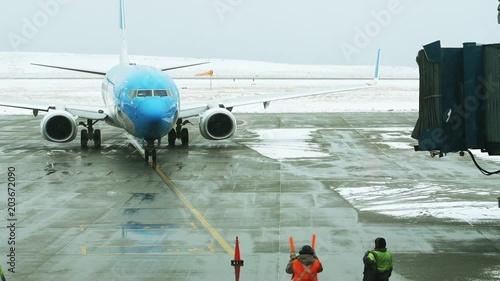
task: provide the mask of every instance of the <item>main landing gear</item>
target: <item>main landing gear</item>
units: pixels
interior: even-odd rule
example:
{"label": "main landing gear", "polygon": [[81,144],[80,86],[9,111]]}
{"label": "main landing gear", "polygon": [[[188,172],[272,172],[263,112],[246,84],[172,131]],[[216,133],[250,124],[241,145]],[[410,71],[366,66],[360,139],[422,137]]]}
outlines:
{"label": "main landing gear", "polygon": [[176,128],[171,130],[168,135],[168,142],[169,146],[175,146],[175,143],[177,139],[181,139],[182,146],[187,146],[189,142],[189,136],[188,129],[186,128],[182,128],[184,125],[189,124],[194,125],[188,120],[184,121],[184,123],[180,117],[177,121]]}
{"label": "main landing gear", "polygon": [[100,129],[93,129],[93,125],[98,122],[90,119],[88,119],[86,125],[83,121],[78,124],[81,125],[85,127],[87,129],[82,129],[81,132],[81,147],[83,148],[87,148],[88,146],[88,141],[91,140],[94,142],[94,147],[99,148],[101,145],[101,133]]}

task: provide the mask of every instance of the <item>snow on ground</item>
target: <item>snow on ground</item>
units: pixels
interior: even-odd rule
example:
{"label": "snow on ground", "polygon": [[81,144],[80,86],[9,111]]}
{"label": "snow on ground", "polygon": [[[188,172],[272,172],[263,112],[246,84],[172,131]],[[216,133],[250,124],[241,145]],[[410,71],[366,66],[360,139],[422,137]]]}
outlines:
{"label": "snow on ground", "polygon": [[[448,184],[428,183],[430,182],[409,183],[409,187],[402,187],[386,182],[372,182],[369,186],[343,187],[331,187],[358,210],[372,212],[402,218],[431,217],[473,223],[497,221],[500,216],[500,210],[496,202],[482,201],[485,197],[491,197],[492,187],[481,187],[452,183]],[[265,156],[278,161],[287,161],[324,158],[329,159],[331,155],[321,152],[320,147],[311,140],[316,129],[304,128],[302,129],[281,129],[253,130],[259,137],[255,139],[240,142]],[[394,149],[413,151],[415,142],[410,136],[413,127],[388,127],[386,128],[351,128],[359,131],[368,130],[378,134],[382,141],[374,143],[387,145]]]}
{"label": "snow on ground", "polygon": [[482,189],[465,185],[460,186],[420,182],[411,187],[399,188],[392,187],[387,183],[375,183],[369,186],[361,187],[336,188],[335,190],[348,201],[361,211],[369,211],[396,217],[411,218],[427,216],[444,219],[448,219],[465,221],[471,223],[495,221],[500,217],[500,210],[497,205],[490,202],[467,201],[466,199],[457,199],[457,195],[461,197],[468,194],[485,195],[490,195],[491,190],[486,188]]}
{"label": "snow on ground", "polygon": [[307,129],[282,129],[260,130],[253,131],[260,136],[254,141],[244,141],[240,142],[265,156],[279,161],[284,160],[312,158],[329,157],[329,154],[320,151],[321,149],[318,144],[311,142],[312,137],[311,135],[316,129]]}

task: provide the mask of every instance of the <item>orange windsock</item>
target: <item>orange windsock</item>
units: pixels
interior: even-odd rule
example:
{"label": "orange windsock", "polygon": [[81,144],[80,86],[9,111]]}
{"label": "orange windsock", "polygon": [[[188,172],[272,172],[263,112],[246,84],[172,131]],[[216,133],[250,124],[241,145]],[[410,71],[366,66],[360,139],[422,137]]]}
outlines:
{"label": "orange windsock", "polygon": [[212,76],[214,72],[212,71],[214,70],[210,70],[208,71],[196,74],[195,76]]}
{"label": "orange windsock", "polygon": [[290,245],[291,253],[295,253],[295,249],[293,237],[291,236],[290,235],[289,241]]}
{"label": "orange windsock", "polygon": [[312,237],[312,242],[311,246],[313,250],[315,249],[316,239],[316,234],[313,234]]}

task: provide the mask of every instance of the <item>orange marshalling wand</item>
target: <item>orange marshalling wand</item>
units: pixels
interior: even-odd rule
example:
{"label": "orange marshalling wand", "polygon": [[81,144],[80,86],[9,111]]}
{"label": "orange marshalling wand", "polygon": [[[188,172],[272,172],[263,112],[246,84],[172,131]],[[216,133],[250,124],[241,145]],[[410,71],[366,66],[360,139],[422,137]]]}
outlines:
{"label": "orange marshalling wand", "polygon": [[290,250],[291,248],[290,252],[292,253],[295,253],[295,249],[293,237],[291,235],[289,239],[290,245]]}

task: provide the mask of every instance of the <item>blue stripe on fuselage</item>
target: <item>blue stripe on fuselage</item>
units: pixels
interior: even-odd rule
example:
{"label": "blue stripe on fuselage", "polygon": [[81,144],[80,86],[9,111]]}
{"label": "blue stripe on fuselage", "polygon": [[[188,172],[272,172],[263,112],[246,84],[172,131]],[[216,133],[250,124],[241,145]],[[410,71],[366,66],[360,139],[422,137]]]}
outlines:
{"label": "blue stripe on fuselage", "polygon": [[[173,80],[160,70],[154,67],[138,65],[118,65],[111,69],[106,75],[105,79],[114,85],[113,95],[115,106],[115,119],[116,123],[135,136],[146,139],[151,138],[160,138],[164,136],[168,133],[175,123],[178,115],[179,107],[179,92]],[[132,99],[129,92],[134,89],[139,90],[146,90],[151,89],[156,90],[165,89],[170,90],[173,96],[165,97],[136,97]]]}

